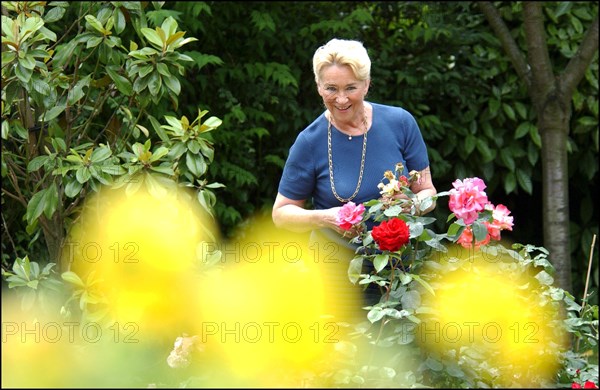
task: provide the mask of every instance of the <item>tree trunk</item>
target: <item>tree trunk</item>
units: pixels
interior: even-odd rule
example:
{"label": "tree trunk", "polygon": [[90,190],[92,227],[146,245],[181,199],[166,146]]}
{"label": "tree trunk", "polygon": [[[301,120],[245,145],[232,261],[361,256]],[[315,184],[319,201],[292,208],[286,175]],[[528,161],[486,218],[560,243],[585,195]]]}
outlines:
{"label": "tree trunk", "polygon": [[549,251],[549,260],[556,270],[555,283],[558,287],[568,291],[572,289],[569,227],[570,223],[568,187],[568,168],[567,137],[569,130],[569,120],[571,116],[570,104],[566,106],[551,98],[546,98],[547,103],[539,114],[538,125],[542,140],[541,156],[542,164],[542,198],[544,247]]}
{"label": "tree trunk", "polygon": [[555,76],[547,45],[544,23],[543,2],[523,2],[523,27],[525,34],[526,51],[519,47],[498,11],[491,2],[479,2],[479,7],[487,19],[510,59],[521,81],[526,85],[538,118],[537,126],[542,140],[541,150],[543,191],[542,198],[544,247],[549,251],[549,259],[556,270],[555,281],[559,288],[572,292],[569,223],[570,225],[568,190],[569,181],[567,143],[572,112],[571,103],[574,92],[598,50],[598,14],[594,19],[583,39],[577,52],[570,60],[564,71]]}

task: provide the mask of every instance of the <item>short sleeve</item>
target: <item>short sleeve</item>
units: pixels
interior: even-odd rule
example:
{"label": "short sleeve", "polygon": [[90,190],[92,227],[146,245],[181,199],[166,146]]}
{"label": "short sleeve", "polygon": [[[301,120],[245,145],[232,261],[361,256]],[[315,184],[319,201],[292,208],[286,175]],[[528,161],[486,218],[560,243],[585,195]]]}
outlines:
{"label": "short sleeve", "polygon": [[290,149],[289,155],[284,168],[278,189],[279,193],[290,199],[297,200],[304,200],[312,197],[312,192],[315,185],[315,179],[313,155],[310,152],[310,144],[304,135],[300,134]]}

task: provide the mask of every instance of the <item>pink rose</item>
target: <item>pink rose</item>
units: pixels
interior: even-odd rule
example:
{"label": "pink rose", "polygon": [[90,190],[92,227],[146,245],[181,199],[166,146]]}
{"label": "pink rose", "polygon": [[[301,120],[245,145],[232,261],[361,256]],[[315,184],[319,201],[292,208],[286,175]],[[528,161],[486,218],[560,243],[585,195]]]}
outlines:
{"label": "pink rose", "polygon": [[485,183],[480,178],[467,178],[462,181],[457,179],[452,183],[454,188],[450,190],[449,201],[449,209],[455,214],[458,219],[462,218],[465,224],[470,225],[476,220],[480,211],[484,210],[485,206],[489,203],[487,196],[484,190],[486,187]]}
{"label": "pink rose", "polygon": [[512,230],[513,222],[513,217],[509,216],[510,210],[505,206],[500,204],[500,205],[495,206],[489,202],[485,207],[487,211],[488,210],[492,211],[492,217],[493,221],[490,223],[486,223],[487,229],[493,240],[500,240],[500,230]]}
{"label": "pink rose", "polygon": [[336,221],[339,227],[344,230],[349,230],[355,225],[361,222],[363,218],[363,214],[365,210],[365,207],[362,203],[357,205],[353,202],[348,202],[342,206],[337,215]]}
{"label": "pink rose", "polygon": [[513,224],[513,217],[509,215],[510,211],[505,205],[499,204],[492,209],[493,225],[501,230],[512,230]]}

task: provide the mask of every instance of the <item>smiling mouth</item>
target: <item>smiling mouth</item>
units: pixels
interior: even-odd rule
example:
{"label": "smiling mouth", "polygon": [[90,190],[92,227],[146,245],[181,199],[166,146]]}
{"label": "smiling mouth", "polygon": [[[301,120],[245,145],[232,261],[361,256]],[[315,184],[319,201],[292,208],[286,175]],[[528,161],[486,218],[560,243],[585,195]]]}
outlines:
{"label": "smiling mouth", "polygon": [[339,110],[346,110],[350,108],[350,106],[346,106],[348,107],[335,107]]}

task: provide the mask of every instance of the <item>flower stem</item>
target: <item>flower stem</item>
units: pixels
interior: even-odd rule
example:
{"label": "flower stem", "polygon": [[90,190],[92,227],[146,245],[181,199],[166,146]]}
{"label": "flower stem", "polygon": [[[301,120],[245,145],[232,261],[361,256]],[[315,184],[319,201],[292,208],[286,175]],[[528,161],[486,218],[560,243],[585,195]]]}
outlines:
{"label": "flower stem", "polygon": [[582,313],[585,305],[587,301],[587,291],[588,289],[590,276],[591,272],[594,249],[596,238],[596,234],[594,234],[593,237],[591,245],[589,259],[588,263],[588,267],[585,286],[583,296],[582,302],[582,306],[580,310],[580,313]]}

